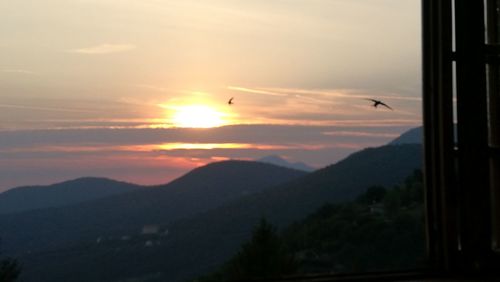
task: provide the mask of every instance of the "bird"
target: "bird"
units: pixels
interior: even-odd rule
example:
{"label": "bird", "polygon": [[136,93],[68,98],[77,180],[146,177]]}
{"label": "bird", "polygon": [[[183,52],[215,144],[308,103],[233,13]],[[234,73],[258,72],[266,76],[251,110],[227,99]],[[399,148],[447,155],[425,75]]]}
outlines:
{"label": "bird", "polygon": [[229,104],[227,105],[232,105],[235,104],[231,101],[233,101],[234,97],[231,97],[227,103]]}
{"label": "bird", "polygon": [[368,100],[373,102],[373,107],[377,108],[380,104],[381,105],[391,110],[393,110],[393,108],[392,108],[383,102],[379,100],[373,99],[365,98],[365,100]]}

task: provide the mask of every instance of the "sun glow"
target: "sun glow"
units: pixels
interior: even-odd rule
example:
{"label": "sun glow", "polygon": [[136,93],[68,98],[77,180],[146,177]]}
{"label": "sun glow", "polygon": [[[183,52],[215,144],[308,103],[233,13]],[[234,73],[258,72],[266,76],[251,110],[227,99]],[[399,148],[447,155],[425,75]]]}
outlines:
{"label": "sun glow", "polygon": [[203,105],[189,105],[183,106],[176,107],[171,121],[175,127],[192,128],[209,128],[221,126],[228,123],[222,118],[226,115],[223,113],[218,111],[211,107]]}

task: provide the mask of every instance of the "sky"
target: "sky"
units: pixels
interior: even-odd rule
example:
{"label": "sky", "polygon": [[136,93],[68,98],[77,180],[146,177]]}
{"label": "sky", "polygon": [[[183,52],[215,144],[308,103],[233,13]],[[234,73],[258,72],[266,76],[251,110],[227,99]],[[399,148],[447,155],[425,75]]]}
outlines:
{"label": "sky", "polygon": [[[383,145],[408,129],[421,125],[421,66],[420,1],[412,0],[90,0],[0,1],[0,192],[16,186],[54,183],[83,176],[99,176],[148,185],[165,183],[198,166],[227,159],[256,159],[269,155],[279,155],[290,161],[301,161],[318,168],[331,164],[363,148]],[[381,99],[395,109],[373,108],[367,98]],[[226,103],[233,96],[233,105]]]}

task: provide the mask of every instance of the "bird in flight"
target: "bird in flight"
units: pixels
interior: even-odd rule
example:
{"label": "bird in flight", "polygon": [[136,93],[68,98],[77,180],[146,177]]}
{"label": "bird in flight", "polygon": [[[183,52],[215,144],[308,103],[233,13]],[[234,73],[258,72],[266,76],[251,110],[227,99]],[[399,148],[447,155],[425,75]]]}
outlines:
{"label": "bird in flight", "polygon": [[367,98],[364,100],[368,100],[373,102],[373,107],[377,108],[380,104],[381,105],[391,110],[393,110],[392,108],[383,102],[379,100],[371,99]]}
{"label": "bird in flight", "polygon": [[233,105],[234,104],[233,101],[234,97],[231,97],[227,103],[229,104],[227,105]]}

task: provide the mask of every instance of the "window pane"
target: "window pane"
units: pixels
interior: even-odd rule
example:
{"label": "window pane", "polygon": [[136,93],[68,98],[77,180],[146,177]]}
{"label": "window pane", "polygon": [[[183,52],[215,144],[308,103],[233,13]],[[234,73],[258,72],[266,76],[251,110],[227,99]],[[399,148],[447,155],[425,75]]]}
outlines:
{"label": "window pane", "polygon": [[416,269],[426,266],[422,173],[421,16],[419,0],[287,0],[175,0],[165,1],[123,0],[55,0],[51,1],[3,1],[0,5],[1,27],[0,56],[0,192],[0,221],[1,255],[17,258],[22,265],[21,281],[205,281],[291,275],[316,275]]}

